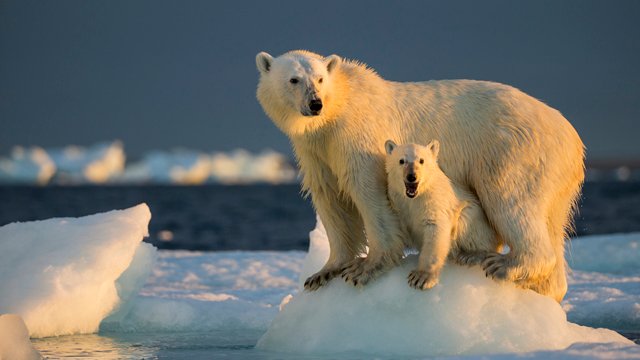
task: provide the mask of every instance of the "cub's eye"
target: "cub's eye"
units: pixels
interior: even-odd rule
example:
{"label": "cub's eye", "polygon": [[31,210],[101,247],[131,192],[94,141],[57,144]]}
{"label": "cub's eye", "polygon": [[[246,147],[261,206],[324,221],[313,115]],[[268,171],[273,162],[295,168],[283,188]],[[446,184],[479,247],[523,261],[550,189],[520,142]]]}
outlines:
{"label": "cub's eye", "polygon": [[404,159],[400,159],[399,161],[400,165],[402,165],[406,162],[405,161]]}
{"label": "cub's eye", "polygon": [[319,78],[318,81],[318,83],[322,83],[323,82],[323,78]]}
{"label": "cub's eye", "polygon": [[419,161],[420,164],[424,164],[424,159],[421,158]]}
{"label": "cub's eye", "polygon": [[291,78],[290,81],[290,83],[295,84],[296,84],[300,81],[299,80],[295,78]]}

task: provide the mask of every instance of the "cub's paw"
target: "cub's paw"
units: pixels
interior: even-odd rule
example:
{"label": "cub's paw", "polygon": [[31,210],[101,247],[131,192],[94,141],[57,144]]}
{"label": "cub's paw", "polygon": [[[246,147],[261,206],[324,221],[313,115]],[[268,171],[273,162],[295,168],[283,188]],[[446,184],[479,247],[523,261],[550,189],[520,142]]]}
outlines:
{"label": "cub's paw", "polygon": [[486,257],[482,262],[482,267],[485,272],[485,275],[494,279],[495,280],[512,280],[511,275],[513,268],[513,263],[512,259],[505,255],[497,253],[489,253]]}
{"label": "cub's paw", "polygon": [[426,290],[434,287],[438,283],[439,279],[438,274],[433,273],[428,271],[418,270],[414,270],[409,273],[407,278],[410,287],[420,290]]}
{"label": "cub's paw", "polygon": [[384,262],[373,262],[364,258],[357,258],[346,264],[341,273],[342,278],[347,282],[357,287],[362,287],[366,285],[384,270]]}
{"label": "cub's paw", "polygon": [[314,291],[325,285],[332,279],[337,276],[341,270],[335,269],[328,270],[324,269],[306,279],[304,285],[304,289],[308,291]]}
{"label": "cub's paw", "polygon": [[488,252],[476,251],[472,251],[468,252],[464,251],[460,251],[454,256],[453,260],[456,264],[464,266],[468,266],[470,267],[482,264],[489,254]]}

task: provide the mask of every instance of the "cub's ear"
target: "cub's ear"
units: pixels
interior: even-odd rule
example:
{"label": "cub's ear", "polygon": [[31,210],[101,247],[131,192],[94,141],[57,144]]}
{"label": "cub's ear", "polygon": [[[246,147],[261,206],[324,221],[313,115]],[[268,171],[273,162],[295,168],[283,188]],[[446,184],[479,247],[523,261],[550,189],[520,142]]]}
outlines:
{"label": "cub's ear", "polygon": [[432,140],[426,147],[431,151],[435,159],[436,157],[437,159],[439,151],[440,147],[440,144],[438,140]]}
{"label": "cub's ear", "polygon": [[342,60],[338,55],[333,54],[325,58],[324,62],[325,62],[327,70],[330,73],[338,66],[341,64]]}
{"label": "cub's ear", "polygon": [[257,54],[256,59],[256,65],[258,70],[262,73],[266,73],[270,71],[273,59],[273,57],[269,54],[265,52],[261,52]]}
{"label": "cub's ear", "polygon": [[385,143],[385,149],[387,154],[390,155],[394,150],[397,146],[392,140],[387,140]]}

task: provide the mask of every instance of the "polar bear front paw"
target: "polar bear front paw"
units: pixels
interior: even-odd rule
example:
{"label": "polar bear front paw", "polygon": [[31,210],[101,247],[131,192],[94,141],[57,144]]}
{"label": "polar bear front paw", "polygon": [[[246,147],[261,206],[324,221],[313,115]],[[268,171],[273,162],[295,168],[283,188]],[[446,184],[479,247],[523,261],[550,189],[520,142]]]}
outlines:
{"label": "polar bear front paw", "polygon": [[325,286],[326,284],[340,273],[340,269],[323,269],[306,279],[304,285],[304,289],[308,291],[313,291],[317,290],[321,287]]}
{"label": "polar bear front paw", "polygon": [[438,283],[439,279],[439,275],[428,271],[420,270],[414,270],[409,273],[407,278],[410,287],[420,290],[426,290],[434,287]]}
{"label": "polar bear front paw", "polygon": [[343,269],[341,273],[342,278],[347,282],[357,287],[362,287],[369,283],[373,279],[384,269],[384,263],[380,261],[376,262],[372,262],[366,258],[356,258],[348,263]]}
{"label": "polar bear front paw", "polygon": [[482,263],[482,267],[485,272],[485,275],[492,278],[496,280],[511,280],[510,271],[513,266],[512,261],[508,256],[497,253],[490,253],[485,258]]}

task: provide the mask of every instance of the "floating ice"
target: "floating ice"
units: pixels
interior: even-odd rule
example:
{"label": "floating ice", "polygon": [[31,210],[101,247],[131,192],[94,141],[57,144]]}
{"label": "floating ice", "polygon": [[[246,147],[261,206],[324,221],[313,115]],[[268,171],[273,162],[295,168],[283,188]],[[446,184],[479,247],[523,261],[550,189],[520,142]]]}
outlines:
{"label": "floating ice", "polygon": [[[300,292],[288,301],[257,345],[260,349],[285,352],[306,353],[340,353],[353,352],[376,355],[390,354],[395,355],[434,356],[469,354],[512,353],[564,349],[575,343],[603,343],[616,342],[632,344],[629,340],[610,330],[590,328],[567,322],[565,311],[553,300],[531,291],[518,289],[510,284],[500,284],[486,278],[479,268],[465,268],[452,265],[446,266],[436,287],[424,292],[411,289],[406,282],[406,276],[416,264],[416,256],[409,256],[402,264],[363,289],[356,289],[337,278],[317,292]],[[326,235],[319,226],[312,234],[310,251],[305,262],[315,266],[305,266],[301,279],[310,275],[322,265],[328,256]]]}
{"label": "floating ice", "polygon": [[59,183],[92,183],[99,184],[104,183],[117,176],[123,171],[125,163],[125,155],[121,141],[115,141],[108,143],[99,143],[89,147],[69,146],[59,149],[52,149],[48,150],[49,155],[53,160],[57,168],[57,172],[54,180]]}
{"label": "floating ice", "polygon": [[303,252],[216,252],[160,251],[158,259],[151,275],[137,297],[128,309],[104,320],[100,327],[102,331],[113,332],[172,332],[223,331],[228,334],[241,334],[253,331],[264,331],[277,312],[281,299],[297,287],[297,277],[300,272],[303,256]]}
{"label": "floating ice", "polygon": [[205,153],[183,149],[178,149],[171,151],[154,151],[148,154],[139,162],[129,165],[122,176],[116,180],[121,183],[154,183],[191,185],[211,182],[228,184],[265,183],[289,183],[295,180],[296,172],[284,155],[271,151],[267,151],[254,155],[244,150],[239,149],[229,153],[218,152],[211,155]]}
{"label": "floating ice", "polygon": [[126,167],[124,174],[116,181],[124,183],[147,183],[178,184],[191,185],[204,183],[209,178],[211,170],[211,163],[208,155],[203,153],[184,149],[178,149],[170,152],[162,151],[153,151],[144,156],[142,160]]}
{"label": "floating ice", "polygon": [[266,150],[254,156],[245,150],[238,149],[228,154],[224,153],[217,153],[212,156],[212,177],[214,181],[227,184],[248,183],[253,183],[260,182],[273,184],[284,183],[290,183],[294,181],[296,177],[296,172],[284,155],[270,150]]}
{"label": "floating ice", "polygon": [[17,146],[13,148],[10,158],[0,158],[0,183],[31,183],[43,185],[49,182],[56,170],[56,166],[44,149],[39,147],[27,148]]}
{"label": "floating ice", "polygon": [[34,348],[29,339],[29,334],[24,322],[20,316],[13,314],[4,314],[0,316],[0,359],[15,360],[35,360],[42,359],[42,357]]}
{"label": "floating ice", "polygon": [[30,222],[8,224],[0,228],[0,313],[15,313],[23,317],[32,337],[38,337],[95,332],[102,320],[120,306],[126,308],[126,301],[138,292],[152,267],[155,250],[152,245],[140,242],[146,234],[151,214],[145,203],[132,208],[78,218],[61,218]]}

